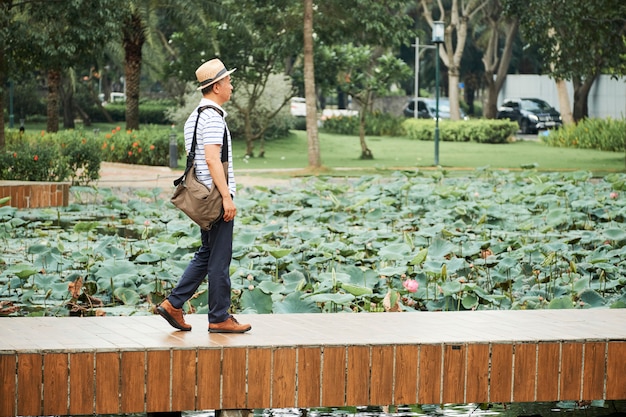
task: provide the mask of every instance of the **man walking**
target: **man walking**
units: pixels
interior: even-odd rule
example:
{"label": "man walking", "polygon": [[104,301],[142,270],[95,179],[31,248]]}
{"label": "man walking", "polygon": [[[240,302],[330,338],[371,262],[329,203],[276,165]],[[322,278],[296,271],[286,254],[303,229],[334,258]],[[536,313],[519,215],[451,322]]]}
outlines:
{"label": "man walking", "polygon": [[[236,185],[233,170],[231,136],[225,121],[226,113],[221,106],[230,99],[233,88],[230,75],[236,69],[228,70],[219,59],[213,59],[201,65],[195,72],[203,96],[197,108],[191,113],[184,126],[185,146],[189,154],[197,121],[197,142],[194,164],[198,180],[210,188],[213,182],[222,196],[224,213],[223,217],[208,230],[201,230],[202,245],[195,254],[175,287],[170,294],[157,308],[157,312],[175,328],[185,331],[191,330],[191,326],[184,321],[182,305],[193,295],[208,274],[208,303],[209,307],[208,320],[208,331],[222,333],[244,333],[251,329],[250,324],[241,324],[229,313],[231,290],[229,271],[232,254],[232,244],[234,221],[236,214],[236,207],[233,200],[236,190]],[[227,136],[228,150],[228,174],[226,178],[221,160],[222,146],[225,134]],[[206,106],[210,106],[199,113],[198,109]]]}

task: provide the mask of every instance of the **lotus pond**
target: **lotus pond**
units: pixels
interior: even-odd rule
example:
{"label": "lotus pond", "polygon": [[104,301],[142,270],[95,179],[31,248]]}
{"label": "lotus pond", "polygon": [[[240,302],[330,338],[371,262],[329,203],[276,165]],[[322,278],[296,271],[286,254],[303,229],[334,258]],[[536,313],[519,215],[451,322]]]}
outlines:
{"label": "lotus pond", "polygon": [[[507,172],[482,168],[460,179],[445,172],[399,171],[390,176],[375,175],[349,179],[318,177],[292,180],[289,186],[274,188],[258,187],[241,189],[236,199],[238,208],[231,266],[233,311],[239,313],[297,313],[306,312],[574,308],[626,308],[626,174],[614,174],[594,179],[590,172],[540,173],[535,171]],[[18,210],[6,206],[0,208],[0,309],[1,315],[113,315],[152,314],[152,309],[175,284],[200,242],[198,228],[172,205],[162,189],[138,190],[128,199],[111,189],[72,187],[72,205],[61,208]],[[193,313],[207,312],[206,283],[185,307]]]}

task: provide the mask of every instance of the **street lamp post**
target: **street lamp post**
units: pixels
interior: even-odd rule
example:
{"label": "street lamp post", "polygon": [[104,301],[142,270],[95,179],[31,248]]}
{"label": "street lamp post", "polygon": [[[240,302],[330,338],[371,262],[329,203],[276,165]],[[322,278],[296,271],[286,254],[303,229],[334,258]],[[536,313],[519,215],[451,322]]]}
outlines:
{"label": "street lamp post", "polygon": [[439,49],[440,45],[444,40],[444,21],[433,21],[432,41],[435,45],[436,55],[436,115],[436,121],[434,137],[435,148],[434,165],[439,166]]}
{"label": "street lamp post", "polygon": [[414,118],[418,119],[418,109],[419,87],[419,70],[420,66],[419,63],[421,54],[420,49],[434,49],[437,47],[430,45],[420,45],[419,41],[419,37],[415,37],[415,44],[411,45],[416,48],[415,51],[415,69],[414,92],[414,109],[413,113]]}

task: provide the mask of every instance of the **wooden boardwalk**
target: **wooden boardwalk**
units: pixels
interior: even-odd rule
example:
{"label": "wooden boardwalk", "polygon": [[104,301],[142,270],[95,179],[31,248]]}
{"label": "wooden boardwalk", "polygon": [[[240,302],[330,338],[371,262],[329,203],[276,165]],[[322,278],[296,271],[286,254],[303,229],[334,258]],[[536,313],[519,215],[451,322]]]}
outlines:
{"label": "wooden boardwalk", "polygon": [[331,406],[495,402],[522,402],[572,400],[626,399],[626,309],[591,309],[585,310],[491,311],[460,312],[267,315],[243,315],[238,318],[253,325],[251,332],[239,335],[208,334],[205,314],[185,316],[194,327],[191,332],[177,332],[158,316],[71,318],[0,318],[0,416],[111,414],[197,410],[311,407]]}

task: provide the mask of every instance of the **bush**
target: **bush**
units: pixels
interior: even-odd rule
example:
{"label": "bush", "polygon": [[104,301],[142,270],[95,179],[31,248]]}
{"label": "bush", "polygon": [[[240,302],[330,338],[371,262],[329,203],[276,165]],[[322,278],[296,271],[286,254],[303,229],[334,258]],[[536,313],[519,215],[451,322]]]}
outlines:
{"label": "bush", "polygon": [[53,135],[43,132],[39,135],[31,134],[20,134],[16,132],[8,132],[5,137],[5,152],[0,154],[0,179],[5,180],[34,181],[64,181],[68,178],[70,171],[67,161]]}
{"label": "bush", "polygon": [[550,146],[589,149],[595,149],[605,151],[626,152],[626,119],[616,120],[610,118],[605,119],[583,119],[576,125],[566,126],[560,129],[551,131],[547,136],[543,136],[543,141]]}
{"label": "bush", "polygon": [[[440,139],[444,141],[490,143],[507,143],[514,134],[518,128],[516,123],[505,120],[477,120],[457,121],[443,120],[439,122],[440,134]],[[434,140],[435,121],[428,119],[406,119],[403,124],[407,136],[412,139],[428,141]]]}
{"label": "bush", "polygon": [[[388,113],[377,112],[367,114],[365,125],[365,134],[375,136],[404,136],[406,133],[402,124],[404,118],[395,116]],[[326,118],[323,122],[323,128],[325,132],[348,135],[359,135],[359,116],[338,116]]]}
{"label": "bush", "polygon": [[184,145],[182,135],[173,130],[169,132],[159,126],[146,126],[137,131],[124,131],[118,126],[110,132],[103,134],[99,134],[97,138],[102,157],[104,161],[146,165],[159,166],[167,166],[169,163],[169,144],[172,137],[176,142],[179,155],[184,151]]}
{"label": "bush", "polygon": [[56,139],[59,143],[61,148],[61,152],[65,159],[70,172],[69,177],[73,185],[84,185],[99,178],[99,174],[101,162],[101,153],[97,141],[88,139],[82,131],[68,130],[56,134]]}
{"label": "bush", "polygon": [[[172,122],[168,116],[167,111],[173,104],[173,102],[164,100],[153,100],[149,101],[142,101],[139,106],[139,120],[140,124],[171,124]],[[125,103],[108,103],[105,108],[114,122],[124,122],[126,119],[125,115],[126,107]],[[87,111],[92,122],[106,123],[107,122],[102,111],[97,106],[90,106]]]}

